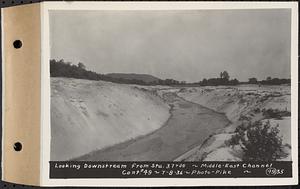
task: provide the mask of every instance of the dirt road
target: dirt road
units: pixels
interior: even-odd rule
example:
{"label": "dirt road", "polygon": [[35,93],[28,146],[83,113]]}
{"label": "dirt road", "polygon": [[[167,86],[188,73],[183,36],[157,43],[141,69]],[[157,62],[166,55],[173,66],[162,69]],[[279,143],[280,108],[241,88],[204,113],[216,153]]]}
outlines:
{"label": "dirt road", "polygon": [[105,149],[93,152],[75,159],[75,160],[98,161],[171,161],[196,146],[201,144],[212,134],[218,129],[223,128],[230,122],[225,115],[202,106],[185,100],[174,93],[169,92],[164,94],[163,97],[172,108],[170,111],[171,115],[167,122],[159,129],[154,132],[142,137],[136,138],[121,144],[116,145]]}

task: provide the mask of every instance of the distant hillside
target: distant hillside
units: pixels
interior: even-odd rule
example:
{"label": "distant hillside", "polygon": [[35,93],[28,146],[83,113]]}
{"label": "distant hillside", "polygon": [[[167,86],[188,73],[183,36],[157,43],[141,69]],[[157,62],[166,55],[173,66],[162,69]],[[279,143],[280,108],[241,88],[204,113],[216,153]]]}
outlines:
{"label": "distant hillside", "polygon": [[111,78],[117,79],[134,80],[138,80],[142,81],[146,83],[149,83],[158,82],[160,79],[151,75],[145,74],[126,73],[112,73],[104,75],[107,76]]}

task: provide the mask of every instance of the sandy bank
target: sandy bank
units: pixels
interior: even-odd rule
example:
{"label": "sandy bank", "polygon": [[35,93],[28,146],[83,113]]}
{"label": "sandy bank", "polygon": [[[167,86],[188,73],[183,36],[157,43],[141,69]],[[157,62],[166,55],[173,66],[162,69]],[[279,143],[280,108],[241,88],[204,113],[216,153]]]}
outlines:
{"label": "sandy bank", "polygon": [[262,111],[269,109],[274,109],[282,111],[290,111],[291,105],[290,86],[265,86],[259,87],[256,85],[246,85],[242,86],[237,86],[229,87],[225,86],[211,87],[202,87],[184,88],[179,91],[178,95],[185,99],[202,105],[223,113],[231,120],[232,124],[228,127],[216,133],[212,136],[202,145],[195,148],[188,153],[182,155],[178,160],[195,161],[234,161],[241,160],[241,149],[233,149],[225,145],[225,141],[229,139],[234,132],[237,126],[246,121],[270,120],[272,125],[279,124],[280,134],[283,138],[283,144],[290,147],[291,141],[291,124],[290,117],[284,118],[282,120],[270,119],[266,119],[263,114]]}
{"label": "sandy bank", "polygon": [[51,160],[66,160],[81,156],[90,152],[120,143],[152,132],[158,129],[166,122],[169,117],[169,106],[158,96],[129,85],[114,84],[109,82],[62,78],[51,78]]}

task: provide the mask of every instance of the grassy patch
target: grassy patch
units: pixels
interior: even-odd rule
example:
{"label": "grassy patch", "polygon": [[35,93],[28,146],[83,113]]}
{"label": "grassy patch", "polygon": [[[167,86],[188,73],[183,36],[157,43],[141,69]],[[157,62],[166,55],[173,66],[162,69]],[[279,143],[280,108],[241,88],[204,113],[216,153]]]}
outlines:
{"label": "grassy patch", "polygon": [[290,112],[286,110],[273,109],[269,108],[271,109],[264,109],[262,110],[264,118],[268,119],[272,119],[272,118],[281,120],[283,118],[281,117],[286,117],[291,116],[291,112]]}

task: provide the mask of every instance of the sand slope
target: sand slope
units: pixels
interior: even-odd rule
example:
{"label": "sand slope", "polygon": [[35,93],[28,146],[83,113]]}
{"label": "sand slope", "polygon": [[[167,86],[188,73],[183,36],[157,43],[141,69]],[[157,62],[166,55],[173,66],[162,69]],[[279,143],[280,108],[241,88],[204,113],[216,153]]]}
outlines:
{"label": "sand slope", "polygon": [[233,122],[238,120],[241,115],[248,115],[252,111],[257,108],[261,109],[265,108],[266,109],[270,108],[290,111],[291,105],[290,86],[265,86],[259,87],[256,85],[246,85],[242,86],[237,86],[229,87],[225,86],[211,87],[204,87],[192,88],[184,90],[178,93],[178,95],[188,100],[202,105],[215,110],[221,112],[225,113],[228,118]]}
{"label": "sand slope", "polygon": [[88,153],[97,150],[123,142],[136,137],[150,133],[159,128],[166,122],[169,117],[169,107],[160,97],[132,86],[100,81],[93,81],[77,79],[61,78],[51,78],[51,160],[68,160]]}
{"label": "sand slope", "polygon": [[[178,95],[185,99],[210,108],[216,111],[225,113],[228,118],[232,123],[231,125],[208,139],[206,143],[202,146],[197,147],[176,160],[181,161],[183,160],[188,161],[230,161],[234,160],[235,161],[240,160],[241,150],[239,149],[233,149],[225,145],[225,141],[229,139],[237,126],[241,124],[244,120],[253,121],[261,120],[265,121],[269,120],[273,126],[279,124],[280,135],[282,136],[284,145],[288,147],[291,143],[291,122],[290,117],[286,117],[282,120],[266,119],[263,116],[261,111],[264,109],[275,109],[285,111],[291,111],[291,103],[290,86],[263,86],[259,87],[256,85],[244,85],[240,86],[235,86],[229,87],[225,86],[211,87],[198,87],[181,89]],[[290,157],[289,157],[283,160],[290,160]]]}

